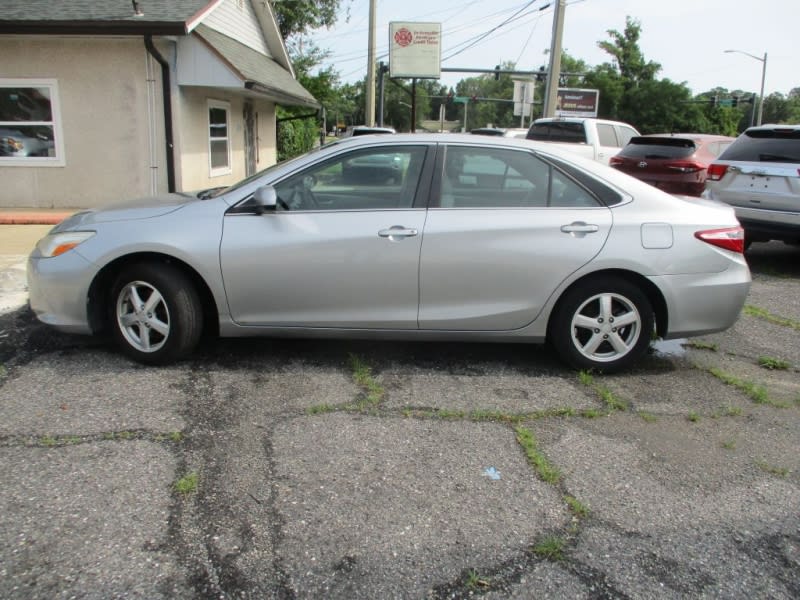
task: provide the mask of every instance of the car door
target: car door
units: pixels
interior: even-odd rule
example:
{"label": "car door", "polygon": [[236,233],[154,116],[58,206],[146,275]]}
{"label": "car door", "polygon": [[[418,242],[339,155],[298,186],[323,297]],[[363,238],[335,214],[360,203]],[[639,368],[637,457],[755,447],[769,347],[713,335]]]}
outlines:
{"label": "car door", "polygon": [[244,325],[292,327],[413,329],[417,327],[419,254],[426,212],[424,206],[415,207],[415,197],[419,184],[428,149],[423,145],[384,145],[348,152],[303,169],[275,183],[279,206],[261,215],[235,206],[225,218],[220,258],[230,313],[235,322]]}
{"label": "car door", "polygon": [[420,263],[420,303],[419,324],[421,329],[498,331],[522,328],[535,319],[550,296],[566,277],[589,261],[600,251],[610,231],[612,220],[611,212],[588,191],[561,171],[528,150],[450,144],[444,150],[442,179],[439,203],[430,208],[425,227]]}

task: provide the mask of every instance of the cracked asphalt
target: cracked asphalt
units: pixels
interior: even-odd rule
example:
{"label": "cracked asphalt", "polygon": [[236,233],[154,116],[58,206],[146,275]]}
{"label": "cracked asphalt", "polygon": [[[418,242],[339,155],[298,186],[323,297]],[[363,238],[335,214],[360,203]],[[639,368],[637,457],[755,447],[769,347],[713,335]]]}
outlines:
{"label": "cracked asphalt", "polygon": [[[112,352],[103,340],[58,334],[37,323],[26,307],[2,306],[0,328],[0,598],[335,598],[799,598],[800,586],[800,249],[777,243],[755,244],[748,256],[754,279],[747,309],[731,330],[685,342],[660,343],[636,370],[612,376],[582,376],[558,363],[546,346],[258,340],[224,340],[205,344],[193,359],[167,368],[142,367]],[[5,297],[22,292],[17,259],[0,264]],[[197,475],[197,486],[179,492],[175,484],[186,475]],[[356,379],[354,361],[368,369],[370,390]],[[533,457],[555,470],[557,476],[545,482]],[[533,448],[519,441],[529,433]]]}

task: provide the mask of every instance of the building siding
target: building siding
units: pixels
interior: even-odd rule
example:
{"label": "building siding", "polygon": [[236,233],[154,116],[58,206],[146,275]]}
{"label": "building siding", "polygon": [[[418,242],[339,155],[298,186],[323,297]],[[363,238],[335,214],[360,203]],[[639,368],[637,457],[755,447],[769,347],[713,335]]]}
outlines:
{"label": "building siding", "polygon": [[267,56],[272,57],[267,46],[250,0],[226,0],[203,20],[203,24]]}
{"label": "building siding", "polygon": [[[163,116],[150,120],[153,108],[163,115],[159,82],[148,82],[147,61],[151,60],[141,38],[101,38],[0,36],[0,54],[3,58],[1,78],[52,78],[58,82],[65,166],[0,166],[0,207],[66,208],[98,206],[113,201],[151,194],[154,180],[159,188],[166,190],[165,153],[163,139]],[[152,145],[153,134],[163,141]],[[161,73],[157,66],[152,73]]]}

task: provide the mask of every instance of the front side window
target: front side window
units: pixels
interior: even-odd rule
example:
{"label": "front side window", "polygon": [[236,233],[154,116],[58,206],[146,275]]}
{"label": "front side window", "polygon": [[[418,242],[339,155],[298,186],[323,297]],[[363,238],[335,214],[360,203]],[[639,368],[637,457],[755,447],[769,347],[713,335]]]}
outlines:
{"label": "front side window", "polygon": [[58,99],[57,85],[56,80],[0,79],[0,165],[7,166],[15,165],[24,166],[64,166],[64,157]]}
{"label": "front side window", "polygon": [[413,206],[427,149],[423,146],[381,146],[349,152],[313,166],[275,185],[278,201],[277,211],[320,210],[362,210],[405,209]]}
{"label": "front side window", "polygon": [[446,151],[442,176],[440,208],[537,208],[560,207],[595,207],[599,204],[592,195],[566,175],[529,152],[498,148],[450,146]]}
{"label": "front side window", "polygon": [[230,107],[229,103],[214,101],[208,101],[209,158],[210,176],[228,175],[232,172],[231,166],[230,127],[229,123]]}

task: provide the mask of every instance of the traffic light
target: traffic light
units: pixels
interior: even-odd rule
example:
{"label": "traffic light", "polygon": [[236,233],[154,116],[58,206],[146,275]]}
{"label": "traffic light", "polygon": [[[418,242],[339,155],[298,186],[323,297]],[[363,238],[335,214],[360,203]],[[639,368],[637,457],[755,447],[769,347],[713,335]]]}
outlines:
{"label": "traffic light", "polygon": [[499,80],[500,76],[500,65],[496,65],[495,68],[494,78],[496,81]]}
{"label": "traffic light", "polygon": [[478,98],[476,94],[474,94],[471,96],[471,100],[473,103],[478,101],[477,100]]}
{"label": "traffic light", "polygon": [[733,107],[737,107],[739,103],[740,99],[738,96],[733,96],[732,99],[731,106]]}
{"label": "traffic light", "polygon": [[454,92],[451,87],[446,96],[446,102],[448,103],[452,103],[454,96]]}
{"label": "traffic light", "polygon": [[537,82],[541,82],[545,81],[546,73],[545,67],[543,66],[544,65],[540,66],[539,71],[536,75],[536,80]]}
{"label": "traffic light", "polygon": [[716,93],[713,97],[709,98],[709,103],[712,108],[717,107],[719,103],[719,99],[717,94]]}

